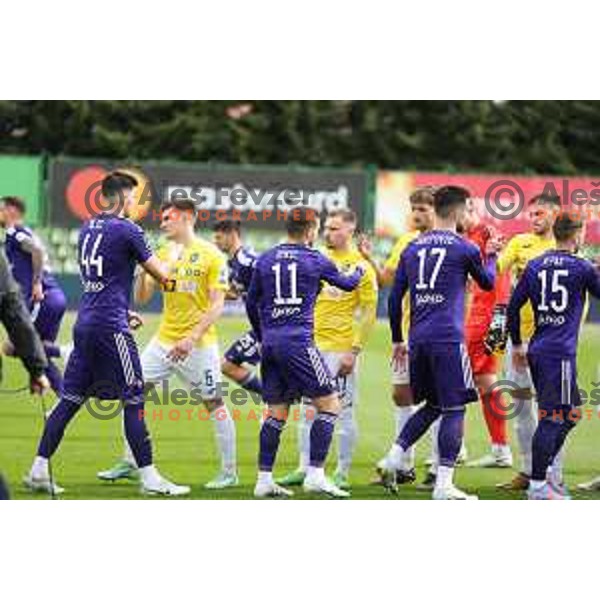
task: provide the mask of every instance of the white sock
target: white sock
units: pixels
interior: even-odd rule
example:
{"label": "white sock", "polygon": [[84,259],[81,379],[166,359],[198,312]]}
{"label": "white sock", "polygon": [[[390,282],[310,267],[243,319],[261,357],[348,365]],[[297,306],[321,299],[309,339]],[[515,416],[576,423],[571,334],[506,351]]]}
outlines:
{"label": "white sock", "polygon": [[405,460],[404,456],[405,452],[400,445],[394,444],[388,453],[385,459],[386,464],[389,469],[397,470],[402,469],[402,466]]}
{"label": "white sock", "polygon": [[564,481],[563,477],[563,467],[566,453],[564,443],[563,446],[556,456],[549,468],[549,479],[553,484],[557,485],[561,485]]}
{"label": "white sock", "polygon": [[358,430],[354,414],[353,406],[347,406],[342,409],[337,422],[339,440],[338,449],[338,457],[337,472],[347,477],[350,470],[352,460],[352,456],[356,445],[358,434]]}
{"label": "white sock", "polygon": [[315,467],[309,465],[306,472],[307,474],[307,479],[312,480],[320,481],[325,479],[324,467]]}
{"label": "white sock", "polygon": [[528,400],[518,399],[512,398],[515,405],[514,409],[517,414],[515,425],[515,432],[517,437],[521,458],[521,471],[527,475],[531,475],[532,467],[532,441],[537,425],[534,399]]}
{"label": "white sock", "polygon": [[48,459],[37,455],[34,459],[31,469],[30,474],[33,478],[38,479],[49,479]]}
{"label": "white sock", "polygon": [[236,473],[236,434],[235,425],[233,420],[226,405],[224,404],[214,410],[211,416],[215,425],[215,434],[221,457],[223,473]]}
{"label": "white sock", "polygon": [[546,483],[546,481],[544,480],[530,480],[530,484],[532,488],[532,489],[536,490],[542,488]]}
{"label": "white sock", "polygon": [[139,468],[139,473],[143,484],[146,486],[152,487],[158,484],[162,478],[159,473],[155,466],[152,464],[145,467]]}
{"label": "white sock", "polygon": [[431,444],[431,450],[430,455],[431,465],[430,472],[435,473],[439,462],[439,457],[438,440],[441,418],[438,418],[432,425],[430,428]]}
{"label": "white sock", "polygon": [[137,467],[137,463],[134,456],[128,441],[125,431],[125,421],[123,417],[122,424],[123,451],[123,460],[132,466]]}
{"label": "white sock", "polygon": [[306,472],[310,462],[310,434],[313,422],[316,415],[316,410],[311,404],[302,403],[300,411],[300,419],[298,425],[298,434],[297,441],[299,456],[299,464],[298,471]]}
{"label": "white sock", "polygon": [[272,472],[270,471],[259,471],[258,474],[257,479],[257,483],[260,484],[273,484],[273,479]]}
{"label": "white sock", "polygon": [[453,485],[453,478],[454,468],[440,465],[437,468],[435,488],[447,488]]}
{"label": "white sock", "polygon": [[[396,441],[406,423],[416,411],[416,406],[396,406]],[[415,458],[415,450],[414,446],[405,451],[403,454],[402,464],[400,466],[401,470],[407,471],[414,468]]]}

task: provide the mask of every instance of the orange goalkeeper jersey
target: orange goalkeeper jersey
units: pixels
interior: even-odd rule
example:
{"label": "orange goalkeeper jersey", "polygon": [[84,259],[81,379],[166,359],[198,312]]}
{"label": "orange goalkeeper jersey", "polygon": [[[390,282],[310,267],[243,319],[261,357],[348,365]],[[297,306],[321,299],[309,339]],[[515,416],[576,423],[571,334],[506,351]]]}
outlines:
{"label": "orange goalkeeper jersey", "polygon": [[[467,337],[475,337],[485,335],[491,322],[497,299],[503,297],[503,286],[511,285],[508,278],[505,274],[504,276],[497,276],[494,291],[484,291],[471,279],[468,284],[467,307],[465,326]],[[467,239],[479,247],[481,254],[485,256],[487,242],[496,235],[494,228],[480,223],[466,234]]]}

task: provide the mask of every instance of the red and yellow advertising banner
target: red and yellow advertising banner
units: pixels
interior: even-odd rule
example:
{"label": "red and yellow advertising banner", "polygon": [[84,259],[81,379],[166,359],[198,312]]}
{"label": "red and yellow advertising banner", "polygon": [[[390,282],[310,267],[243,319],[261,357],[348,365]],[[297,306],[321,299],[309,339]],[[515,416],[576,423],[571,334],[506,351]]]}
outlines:
{"label": "red and yellow advertising banner", "polygon": [[475,199],[479,213],[484,221],[494,226],[507,237],[527,231],[529,227],[529,202],[532,197],[543,192],[559,195],[563,204],[563,210],[576,213],[586,220],[586,241],[591,244],[600,244],[600,176],[596,180],[591,177],[519,176],[488,174],[454,174],[390,171],[380,171],[377,176],[375,225],[377,234],[394,237],[406,231],[409,225],[409,196],[417,188],[423,186],[459,185],[467,188]]}

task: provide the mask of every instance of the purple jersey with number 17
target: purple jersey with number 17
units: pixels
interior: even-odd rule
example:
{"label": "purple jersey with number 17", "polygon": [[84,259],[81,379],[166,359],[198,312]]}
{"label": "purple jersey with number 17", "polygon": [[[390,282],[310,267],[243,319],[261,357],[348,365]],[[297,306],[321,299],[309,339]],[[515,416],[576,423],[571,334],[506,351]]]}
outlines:
{"label": "purple jersey with number 17", "polygon": [[495,278],[495,257],[490,258],[487,265],[483,266],[480,249],[476,245],[451,231],[433,230],[418,237],[404,250],[397,270],[395,282],[390,295],[390,318],[393,342],[401,342],[402,298],[406,291],[410,291],[411,318],[409,335],[411,342],[462,342],[464,338],[465,291],[469,276],[473,277],[483,290],[493,290]]}

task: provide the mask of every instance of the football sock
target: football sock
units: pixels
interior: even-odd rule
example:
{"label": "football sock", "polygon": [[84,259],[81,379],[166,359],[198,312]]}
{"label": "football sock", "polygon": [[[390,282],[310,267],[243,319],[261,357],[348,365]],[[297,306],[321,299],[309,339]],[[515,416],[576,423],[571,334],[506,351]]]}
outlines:
{"label": "football sock", "polygon": [[545,418],[540,421],[534,435],[532,445],[533,454],[532,457],[532,468],[531,475],[533,480],[541,481],[546,479],[547,470],[551,463],[555,455],[555,451],[562,434],[562,422],[551,419]]}
{"label": "football sock", "polygon": [[504,412],[502,402],[501,394],[499,389],[495,389],[491,393],[486,394],[487,390],[480,388],[479,391],[483,407],[483,412],[486,423],[492,444],[502,445],[503,446],[507,444],[507,420],[503,418]]}
{"label": "football sock", "polygon": [[158,485],[162,479],[157,469],[152,463],[148,465],[140,468],[139,470],[140,478],[144,486],[149,487],[153,487]]}
{"label": "football sock", "polygon": [[397,443],[404,451],[413,446],[425,433],[434,422],[440,415],[440,409],[433,407],[426,403],[414,413],[407,422],[398,438]]}
{"label": "football sock", "polygon": [[440,421],[438,437],[439,458],[438,471],[440,467],[445,467],[454,468],[457,457],[461,449],[463,438],[465,411],[462,409],[448,411],[443,413]]}
{"label": "football sock", "polygon": [[298,431],[298,436],[297,440],[299,456],[299,470],[305,472],[310,463],[310,438],[312,425],[316,416],[316,409],[310,404],[303,403],[300,408],[299,414]]}
{"label": "football sock", "polygon": [[46,459],[51,457],[56,450],[62,439],[67,426],[80,409],[82,405],[78,403],[63,399],[61,399],[58,404],[54,407],[47,419],[43,434],[38,447],[37,455]]}
{"label": "football sock", "polygon": [[431,443],[430,460],[431,461],[430,472],[435,473],[439,462],[439,429],[441,420],[441,416],[433,423],[430,429],[430,439]]}
{"label": "football sock", "polygon": [[152,448],[149,433],[143,415],[143,402],[136,404],[125,404],[123,411],[125,436],[136,464],[139,469],[152,465]]}
{"label": "football sock", "polygon": [[242,388],[252,392],[254,392],[262,396],[262,383],[258,376],[254,372],[250,371],[247,376],[242,379],[239,384]]}
{"label": "football sock", "polygon": [[272,416],[268,416],[264,421],[261,427],[259,439],[259,471],[268,472],[272,471],[279,445],[281,433],[285,424],[284,420],[277,419]]}
{"label": "football sock", "polygon": [[358,430],[355,418],[353,406],[346,406],[341,410],[337,427],[338,429],[338,457],[337,472],[343,475],[347,476],[350,470],[354,450],[356,445],[358,434]]}
{"label": "football sock", "polygon": [[324,411],[317,414],[312,425],[310,435],[310,467],[322,467],[325,462],[330,447],[337,418],[337,415],[329,412]]}
{"label": "football sock", "polygon": [[233,420],[226,405],[222,404],[215,409],[211,416],[215,424],[215,434],[221,457],[223,471],[227,473],[234,473],[236,470],[236,436],[235,425]]}
{"label": "football sock", "polygon": [[516,414],[515,429],[521,456],[521,471],[527,475],[531,475],[532,465],[532,442],[535,431],[537,422],[535,408],[535,402],[534,398],[526,400],[513,398],[514,410]]}
{"label": "football sock", "polygon": [[[396,416],[396,440],[399,436],[407,422],[416,411],[416,407],[412,405],[410,406],[395,406]],[[415,456],[415,450],[412,446],[403,454],[401,468],[406,471],[414,468]]]}
{"label": "football sock", "polygon": [[435,487],[438,488],[445,488],[449,487],[453,484],[453,480],[454,468],[442,465],[439,465],[437,469]]}
{"label": "football sock", "polygon": [[136,461],[130,446],[128,442],[127,437],[125,431],[125,413],[123,413],[122,428],[123,447],[124,451],[123,457],[123,461],[134,467],[136,466]]}

